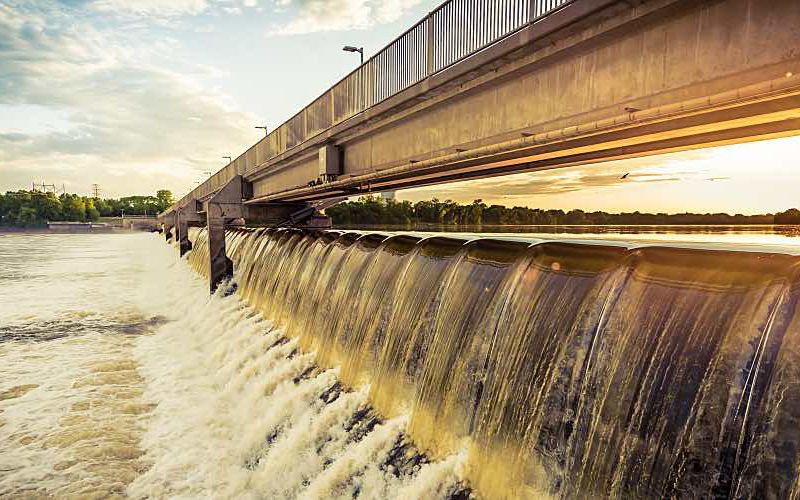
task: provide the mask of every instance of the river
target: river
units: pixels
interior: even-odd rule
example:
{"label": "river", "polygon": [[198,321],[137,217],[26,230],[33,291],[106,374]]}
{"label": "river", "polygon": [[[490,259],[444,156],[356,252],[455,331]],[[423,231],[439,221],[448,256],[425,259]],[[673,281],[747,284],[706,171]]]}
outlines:
{"label": "river", "polygon": [[[177,257],[175,249],[150,233],[104,235],[0,234],[0,498],[289,498],[303,495],[307,498],[351,497],[354,489],[362,491],[361,498],[383,498],[435,491],[441,482],[454,482],[452,463],[435,465],[413,485],[378,470],[375,455],[390,449],[403,423],[402,417],[379,425],[373,439],[349,444],[343,431],[330,437],[327,426],[352,414],[367,398],[363,390],[346,396],[321,413],[313,390],[334,382],[336,371],[321,371],[300,393],[291,379],[311,365],[310,355],[297,355],[281,363],[274,357],[293,353],[296,342],[281,342],[282,335],[234,296],[209,298],[207,283]],[[276,453],[260,457],[270,428],[286,430]],[[354,467],[361,471],[359,482],[340,489],[340,476],[349,477]]]}
{"label": "river", "polygon": [[[252,232],[232,238],[240,293],[208,297],[208,283],[159,236],[143,233],[99,235],[0,234],[0,498],[465,498],[474,484],[488,498],[579,496],[578,491],[614,491],[624,496],[644,498],[680,483],[679,466],[643,452],[651,447],[710,461],[698,433],[714,429],[729,442],[762,420],[748,401],[745,424],[735,418],[681,425],[691,398],[708,413],[715,405],[710,394],[772,401],[773,392],[745,376],[740,384],[718,366],[760,366],[773,344],[790,323],[797,294],[784,277],[799,246],[791,230],[660,234],[619,230],[593,234],[528,232],[523,239],[560,239],[568,243],[532,253],[516,242],[479,244],[463,250],[442,239],[425,244],[414,238],[313,239],[298,234],[260,239]],[[575,356],[562,357],[551,349],[592,328],[620,341],[590,348],[575,342],[576,353],[590,353],[608,373],[555,381],[574,371]],[[645,250],[640,264],[625,264],[620,241],[651,245],[747,251],[778,256],[749,266],[750,258],[699,254],[691,258]],[[608,423],[596,428],[600,413],[587,410],[601,396],[609,401],[631,399],[637,410],[603,409],[637,428],[642,440],[630,440]],[[741,450],[741,445],[733,455],[741,473],[714,488],[737,491],[736,478],[782,476]],[[595,383],[593,391],[571,394],[581,404],[568,412],[552,410],[558,390]],[[553,422],[569,414],[585,420],[586,434],[574,432],[568,440]],[[653,392],[637,401],[647,371],[659,372],[676,392],[645,383]],[[657,412],[658,443],[645,444],[644,417]],[[674,368],[670,358],[680,351],[698,356],[694,363]],[[479,341],[488,331],[510,332],[487,349]],[[794,490],[794,475],[766,485],[776,491]],[[642,372],[614,375],[621,357]],[[531,457],[546,441],[552,463]],[[581,449],[594,449],[592,460],[572,463]],[[687,339],[669,345],[659,331],[669,324],[674,339]],[[651,342],[653,359],[640,355],[639,342]],[[780,384],[783,358],[775,356],[775,387]],[[505,367],[537,366],[522,378]],[[428,335],[426,359],[412,348]],[[528,392],[547,378],[549,395]],[[754,441],[760,455],[769,456],[771,443]],[[463,408],[473,408],[477,421],[464,423]],[[476,365],[484,380],[473,397]],[[622,449],[620,459],[603,458],[608,449]],[[505,402],[517,394],[528,394],[513,407]],[[640,306],[639,297],[650,297],[656,306]],[[547,412],[528,406],[540,397]],[[704,485],[703,473],[685,480]],[[597,298],[614,295],[617,306]],[[191,262],[201,271],[201,252]],[[639,467],[653,459],[647,476]],[[550,335],[559,342],[536,343]],[[502,413],[525,407],[526,414]],[[658,259],[671,263],[667,272]]]}

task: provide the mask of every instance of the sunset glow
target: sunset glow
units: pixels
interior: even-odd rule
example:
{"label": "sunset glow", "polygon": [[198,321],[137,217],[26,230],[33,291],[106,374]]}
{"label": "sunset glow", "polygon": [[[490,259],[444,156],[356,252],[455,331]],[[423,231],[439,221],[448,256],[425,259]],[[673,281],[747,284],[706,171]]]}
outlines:
{"label": "sunset glow", "polygon": [[[461,202],[468,202],[480,197],[486,204],[519,205],[547,209],[564,209],[603,210],[613,212],[635,211],[648,212],[721,212],[750,214],[780,211],[800,205],[797,187],[800,183],[800,137],[786,138],[755,142],[576,167],[529,173],[406,190],[398,193],[398,198],[415,201],[435,197],[442,200],[449,198]],[[630,173],[626,179],[619,178],[626,173]]]}

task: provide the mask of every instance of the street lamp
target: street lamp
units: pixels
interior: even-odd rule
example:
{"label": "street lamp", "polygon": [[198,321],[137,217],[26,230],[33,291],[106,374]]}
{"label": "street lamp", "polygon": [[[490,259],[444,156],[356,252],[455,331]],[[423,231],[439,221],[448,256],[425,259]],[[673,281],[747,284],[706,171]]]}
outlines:
{"label": "street lamp", "polygon": [[268,135],[268,127],[266,126],[255,126],[256,129],[263,129],[265,133],[265,135]]}
{"label": "street lamp", "polygon": [[222,156],[223,159],[227,159],[229,164],[230,163],[232,162],[232,157],[230,156]]}
{"label": "street lamp", "polygon": [[360,64],[363,65],[364,61],[364,56],[363,47],[359,48],[354,46],[351,46],[347,45],[349,46],[344,46],[342,50],[348,52],[359,53],[360,55]]}

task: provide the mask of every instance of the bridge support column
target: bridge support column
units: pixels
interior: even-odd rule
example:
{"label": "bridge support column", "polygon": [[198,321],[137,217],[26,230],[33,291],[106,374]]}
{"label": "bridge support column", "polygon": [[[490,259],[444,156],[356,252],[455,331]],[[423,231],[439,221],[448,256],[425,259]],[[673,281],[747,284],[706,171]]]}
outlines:
{"label": "bridge support column", "polygon": [[176,225],[176,216],[175,212],[168,214],[164,219],[163,228],[166,242],[168,242],[172,239],[172,235],[171,231]]}
{"label": "bridge support column", "polygon": [[205,203],[206,220],[207,226],[210,263],[209,283],[211,293],[215,292],[221,282],[233,276],[233,263],[226,255],[225,225],[233,220],[244,217],[243,196],[243,187],[244,181],[241,176],[235,176],[219,191]]}
{"label": "bridge support column", "polygon": [[[190,205],[179,208],[177,222],[182,256],[189,249],[191,244],[183,235],[188,233],[188,223],[204,221],[208,232],[209,275],[209,285],[211,293],[215,292],[221,282],[233,276],[233,262],[227,257],[225,227],[238,219],[245,219],[247,223],[280,226],[288,225],[311,228],[330,228],[330,219],[319,214],[320,207],[303,202],[296,203],[256,204],[243,205],[245,198],[252,195],[252,185],[241,176],[237,175],[211,197],[202,203],[204,207],[192,209],[191,205],[198,203],[194,200]],[[204,212],[204,218],[194,220],[194,216],[200,216],[199,212]]]}
{"label": "bridge support column", "polygon": [[176,215],[177,237],[179,248],[179,254],[181,258],[193,247],[189,239],[188,232],[189,223],[199,223],[204,221],[198,212],[196,199],[183,206],[178,208]]}
{"label": "bridge support column", "polygon": [[191,243],[188,237],[188,221],[185,213],[185,209],[179,208],[177,215],[177,238],[179,250],[179,256],[182,257],[191,249]]}

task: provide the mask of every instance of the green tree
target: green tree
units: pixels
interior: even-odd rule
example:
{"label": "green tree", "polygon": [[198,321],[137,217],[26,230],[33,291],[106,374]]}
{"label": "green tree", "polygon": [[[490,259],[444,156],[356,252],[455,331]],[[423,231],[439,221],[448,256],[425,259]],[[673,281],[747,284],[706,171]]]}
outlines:
{"label": "green tree", "polygon": [[775,224],[800,224],[800,210],[794,208],[775,214],[774,219]]}
{"label": "green tree", "polygon": [[171,206],[174,202],[173,193],[169,190],[158,190],[156,194],[156,199],[158,200],[158,204],[157,208],[159,212],[162,212]]}
{"label": "green tree", "polygon": [[37,225],[40,221],[37,212],[35,208],[27,205],[23,205],[17,213],[16,218],[16,225],[23,226],[28,226]]}
{"label": "green tree", "polygon": [[62,210],[62,218],[66,221],[86,221],[86,206],[83,198],[74,194],[65,194],[61,196]]}
{"label": "green tree", "polygon": [[93,222],[98,220],[100,217],[100,212],[96,208],[93,199],[84,199],[85,211],[85,215],[86,219]]}

